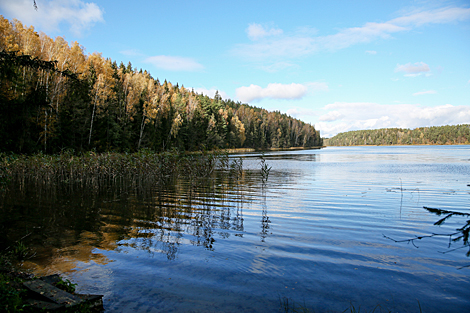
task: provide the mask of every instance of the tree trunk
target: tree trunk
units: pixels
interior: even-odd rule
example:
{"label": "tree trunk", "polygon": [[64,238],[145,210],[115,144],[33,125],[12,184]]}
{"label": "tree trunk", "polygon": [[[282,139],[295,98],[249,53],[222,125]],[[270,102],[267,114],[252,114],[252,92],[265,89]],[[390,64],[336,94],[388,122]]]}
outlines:
{"label": "tree trunk", "polygon": [[90,126],[89,139],[88,144],[90,147],[91,141],[92,132],[94,119],[97,103],[99,94],[99,85],[101,77],[100,75],[99,79],[96,93],[95,94],[94,104],[93,108],[91,121]]}
{"label": "tree trunk", "polygon": [[145,125],[145,115],[143,115],[141,123],[140,133],[138,145],[138,150],[140,149],[141,143],[142,138]]}

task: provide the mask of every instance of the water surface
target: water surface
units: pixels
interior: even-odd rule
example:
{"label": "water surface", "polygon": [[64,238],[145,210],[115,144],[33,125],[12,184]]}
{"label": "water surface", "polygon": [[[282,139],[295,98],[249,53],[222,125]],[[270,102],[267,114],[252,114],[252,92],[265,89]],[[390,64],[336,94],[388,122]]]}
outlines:
{"label": "water surface", "polygon": [[51,201],[34,195],[25,198],[6,201],[4,210],[9,206],[12,227],[43,230],[36,256],[24,264],[39,274],[61,273],[79,286],[79,292],[103,294],[106,312],[278,312],[281,300],[287,298],[316,312],[341,312],[351,306],[369,311],[377,307],[383,311],[406,312],[426,312],[470,312],[470,260],[465,254],[469,247],[448,252],[463,245],[461,241],[449,245],[449,237],[424,238],[413,243],[398,243],[388,238],[404,240],[434,233],[447,234],[464,225],[468,217],[452,217],[442,226],[433,225],[440,217],[425,210],[423,206],[470,213],[470,146],[396,146],[391,147],[330,147],[319,150],[274,152],[264,154],[267,164],[272,166],[266,185],[262,183],[259,154],[233,155],[244,160],[244,173],[238,180],[229,179],[221,172],[211,182],[197,185],[183,178],[171,186],[146,192],[107,193],[96,196],[77,194]]}

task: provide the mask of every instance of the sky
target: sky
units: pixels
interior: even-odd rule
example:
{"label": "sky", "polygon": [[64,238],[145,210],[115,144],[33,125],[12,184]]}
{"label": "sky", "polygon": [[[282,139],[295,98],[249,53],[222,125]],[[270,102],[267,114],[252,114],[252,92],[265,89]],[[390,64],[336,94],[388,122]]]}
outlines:
{"label": "sky", "polygon": [[402,128],[464,124],[470,124],[470,0],[448,0],[314,1],[310,0],[276,1],[239,0],[235,1],[178,0],[166,1],[82,0],[36,0],[37,10],[33,8],[33,0],[0,0],[0,14],[10,20],[16,19],[53,38],[60,36],[71,43],[76,41],[84,47],[87,54],[99,52],[105,57],[126,65],[130,62],[134,68],[146,70],[154,77],[213,97],[217,90],[222,97],[270,110],[277,110],[311,124],[327,138],[341,132],[353,130],[397,127]]}

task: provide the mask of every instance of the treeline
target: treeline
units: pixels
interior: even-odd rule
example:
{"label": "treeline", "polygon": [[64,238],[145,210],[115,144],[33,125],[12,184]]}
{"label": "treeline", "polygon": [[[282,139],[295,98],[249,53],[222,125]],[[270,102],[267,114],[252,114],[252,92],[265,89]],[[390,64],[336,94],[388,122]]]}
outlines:
{"label": "treeline", "polygon": [[470,144],[470,124],[434,127],[424,127],[413,129],[392,128],[372,130],[363,130],[340,133],[329,139],[324,139],[325,145],[330,146],[374,145],[418,145],[425,144],[434,145],[457,144]]}
{"label": "treeline", "polygon": [[281,148],[322,146],[322,139],[313,126],[279,112],[272,112],[230,100],[223,100],[218,93],[212,98],[166,81],[162,83],[147,72],[133,68],[131,63],[119,65],[97,53],[86,55],[82,46],[75,42],[70,45],[60,36],[53,40],[44,34],[35,32],[33,27],[26,28],[17,19],[12,22],[0,16],[0,139],[0,151],[12,151],[18,153],[33,153],[37,152],[54,153],[67,149],[78,152],[91,150],[98,151],[133,152],[145,148],[153,151],[180,150],[200,150],[222,148]]}

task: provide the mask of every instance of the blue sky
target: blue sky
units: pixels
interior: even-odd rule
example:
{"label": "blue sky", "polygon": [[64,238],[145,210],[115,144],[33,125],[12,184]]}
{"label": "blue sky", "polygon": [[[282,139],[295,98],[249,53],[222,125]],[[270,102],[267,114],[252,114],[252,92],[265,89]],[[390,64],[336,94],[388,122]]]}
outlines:
{"label": "blue sky", "polygon": [[470,1],[400,1],[254,1],[197,1],[37,0],[38,10],[33,10],[33,0],[0,0],[0,14],[11,20],[15,18],[54,38],[61,35],[69,42],[78,41],[88,53],[101,52],[104,57],[147,70],[155,77],[213,96],[216,90],[224,97],[272,110],[278,110],[312,124],[326,137],[350,130],[392,127],[412,128],[425,126],[470,123]]}

